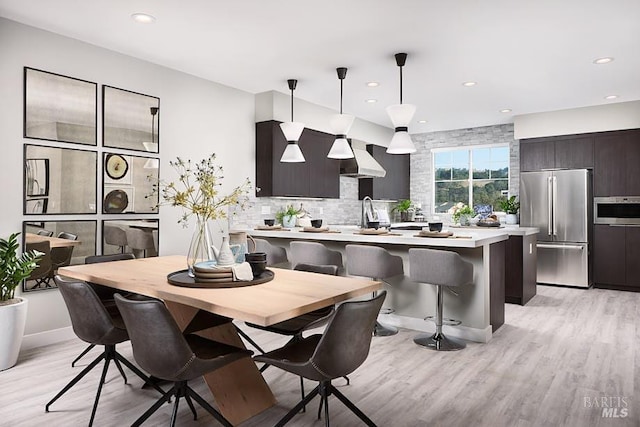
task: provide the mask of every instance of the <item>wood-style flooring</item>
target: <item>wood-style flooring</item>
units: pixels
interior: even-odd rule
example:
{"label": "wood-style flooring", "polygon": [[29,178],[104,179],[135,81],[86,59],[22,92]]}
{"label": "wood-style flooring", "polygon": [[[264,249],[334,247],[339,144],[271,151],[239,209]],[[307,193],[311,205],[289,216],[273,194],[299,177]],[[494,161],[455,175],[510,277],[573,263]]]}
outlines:
{"label": "wood-style flooring", "polygon": [[[537,295],[525,307],[507,304],[505,325],[499,329],[489,344],[471,343],[461,352],[439,353],[416,346],[413,342],[414,331],[403,330],[395,336],[374,338],[368,360],[351,376],[351,386],[346,386],[343,379],[335,381],[341,391],[381,427],[446,426],[577,426],[640,426],[640,294],[596,289],[587,290],[539,286]],[[44,411],[44,404],[99,353],[94,349],[74,369],[69,364],[86,345],[80,340],[74,340],[23,352],[17,366],[0,373],[0,426],[81,426],[87,424],[101,370],[96,369],[53,405],[49,414]],[[95,426],[128,426],[156,400],[154,390],[140,390],[141,381],[125,369],[131,383],[125,386],[116,369],[110,368],[96,417]],[[299,400],[298,378],[271,367],[264,374],[278,401],[277,405],[244,423],[243,427],[270,427]],[[330,398],[331,423],[334,427],[363,425],[335,399]],[[181,404],[178,422],[180,426],[219,425],[203,410],[198,408],[199,418],[194,422],[186,404]],[[242,326],[267,350],[286,343],[286,338]],[[318,400],[314,400],[306,413],[297,415],[289,426],[324,426],[315,416]],[[601,407],[594,407],[595,400],[606,403],[626,409],[626,418],[603,418]],[[169,423],[172,406],[166,405],[144,424],[150,426],[163,426]],[[207,398],[212,399],[203,381],[193,381],[193,387]],[[132,357],[130,345],[125,344],[118,347],[125,357]],[[307,380],[307,391],[315,385]]]}

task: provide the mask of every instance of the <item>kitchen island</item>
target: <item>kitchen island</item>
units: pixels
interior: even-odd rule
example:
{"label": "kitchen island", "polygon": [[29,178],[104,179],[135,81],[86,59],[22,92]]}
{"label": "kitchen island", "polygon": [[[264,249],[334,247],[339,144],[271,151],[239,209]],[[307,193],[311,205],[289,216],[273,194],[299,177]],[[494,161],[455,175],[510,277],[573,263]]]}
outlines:
{"label": "kitchen island", "polygon": [[[345,245],[351,243],[376,245],[384,248],[393,254],[403,257],[405,276],[409,275],[408,249],[412,247],[424,247],[455,251],[474,265],[474,284],[456,289],[458,296],[445,292],[444,317],[462,320],[461,326],[444,328],[445,334],[479,342],[488,342],[493,332],[504,323],[505,281],[505,262],[509,235],[530,236],[534,238],[538,231],[534,228],[519,228],[515,227],[494,229],[467,228],[451,229],[455,236],[447,238],[417,237],[417,231],[394,230],[388,235],[361,235],[356,227],[330,227],[332,232],[319,233],[305,232],[300,229],[284,230],[246,230],[253,237],[267,239],[270,243],[288,249],[290,240],[305,240],[321,242],[331,249],[345,253]],[[407,279],[399,279],[389,281],[391,286],[387,287],[391,294],[385,305],[391,305],[397,311],[389,315],[381,315],[380,320],[385,323],[416,330],[429,332],[435,330],[433,323],[424,321],[424,317],[435,313],[435,287],[412,283]]]}

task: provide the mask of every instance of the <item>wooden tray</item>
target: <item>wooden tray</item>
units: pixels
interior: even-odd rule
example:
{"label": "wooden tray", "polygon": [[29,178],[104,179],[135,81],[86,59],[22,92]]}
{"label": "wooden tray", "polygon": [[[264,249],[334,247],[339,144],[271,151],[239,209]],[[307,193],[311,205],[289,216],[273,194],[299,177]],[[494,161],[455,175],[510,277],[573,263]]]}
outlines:
{"label": "wooden tray", "polygon": [[426,231],[422,231],[415,235],[415,237],[423,237],[442,238],[447,238],[453,236],[453,232],[438,232]]}
{"label": "wooden tray", "polygon": [[390,233],[387,229],[379,229],[370,228],[366,229],[361,229],[354,233],[355,234],[370,235],[385,235]]}
{"label": "wooden tray", "polygon": [[167,281],[171,284],[176,286],[196,288],[229,288],[250,286],[265,283],[274,279],[274,272],[267,269],[257,278],[255,278],[251,281],[236,281],[214,282],[196,282],[196,279],[188,275],[188,270],[181,270],[167,274]]}
{"label": "wooden tray", "polygon": [[255,227],[255,230],[264,231],[289,231],[290,229],[285,228],[280,225],[269,226],[263,225],[259,225]]}
{"label": "wooden tray", "polygon": [[313,232],[317,233],[328,232],[330,228],[326,227],[322,227],[318,228],[314,227],[303,227],[302,231],[305,232]]}

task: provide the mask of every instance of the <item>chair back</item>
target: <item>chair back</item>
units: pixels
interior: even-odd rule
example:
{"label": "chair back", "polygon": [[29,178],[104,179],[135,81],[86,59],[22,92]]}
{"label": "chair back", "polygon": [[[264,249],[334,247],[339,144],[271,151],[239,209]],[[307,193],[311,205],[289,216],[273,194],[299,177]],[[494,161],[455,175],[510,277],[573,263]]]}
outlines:
{"label": "chair back", "polygon": [[135,256],[131,253],[117,253],[119,254],[99,255],[87,256],[85,259],[85,264],[89,264],[106,262],[135,259]]}
{"label": "chair back", "polygon": [[74,240],[74,241],[78,239],[78,236],[72,233],[66,232],[60,232],[57,237],[60,238],[70,240]]}
{"label": "chair back", "polygon": [[368,355],[376,319],[386,296],[386,291],[382,291],[379,295],[372,299],[364,301],[347,302],[340,305],[336,310],[316,348],[310,362],[312,366],[322,374],[331,378],[336,378],[350,374],[364,362]]}
{"label": "chair back", "polygon": [[318,265],[306,264],[300,263],[295,266],[294,270],[323,274],[336,276],[338,273],[338,267],[334,265]]}
{"label": "chair back", "polygon": [[306,242],[294,241],[290,243],[290,255],[292,263],[294,267],[298,264],[302,263],[316,265],[333,265],[337,266],[339,270],[343,268],[342,254],[340,252],[327,249],[323,244],[316,242]]}
{"label": "chair back", "polygon": [[36,268],[35,268],[27,279],[28,280],[33,280],[42,278],[47,277],[52,269],[51,250],[49,241],[45,240],[45,241],[30,243],[26,243],[25,247],[26,251],[30,251],[35,250],[44,254],[40,259]]}
{"label": "chair back", "polygon": [[37,231],[37,235],[48,237],[52,237],[53,235],[53,231],[42,229]]}
{"label": "chair back", "polygon": [[267,265],[272,266],[278,264],[285,263],[288,261],[286,249],[275,246],[270,243],[266,240],[262,239],[254,239],[254,246],[255,248],[254,252],[259,252],[266,253],[267,257]]}
{"label": "chair back", "polygon": [[104,224],[103,229],[103,238],[105,243],[111,245],[121,247],[127,246],[127,236],[126,232],[122,229],[118,227]]}
{"label": "chair back", "polygon": [[66,246],[64,247],[55,247],[51,248],[51,258],[53,265],[54,269],[70,265],[71,264],[72,256],[74,248],[73,246]]}
{"label": "chair back", "polygon": [[81,339],[89,343],[96,344],[116,344],[123,341],[122,338],[113,342],[106,338],[114,334],[111,334],[115,328],[112,318],[92,288],[86,282],[66,280],[57,274],[54,279],[61,293],[68,310],[74,332]]}
{"label": "chair back", "polygon": [[193,352],[187,343],[180,329],[166,307],[161,301],[153,299],[138,301],[126,299],[119,294],[115,294],[116,304],[121,313],[129,334],[133,348],[134,358],[143,370],[154,376],[164,379],[173,379],[186,369],[195,357]]}
{"label": "chair back", "polygon": [[433,285],[452,286],[462,286],[473,282],[473,265],[469,262],[463,260],[459,254],[451,251],[416,248],[409,249],[410,269],[410,278],[414,281]]}
{"label": "chair back", "polygon": [[347,268],[348,274],[352,275],[382,279],[404,274],[402,257],[392,255],[386,250],[380,247],[363,245],[350,245],[345,246],[347,258]]}
{"label": "chair back", "polygon": [[152,237],[151,233],[137,228],[133,228],[129,227],[126,231],[126,236],[127,244],[131,249],[142,250],[153,249],[154,247],[153,237]]}

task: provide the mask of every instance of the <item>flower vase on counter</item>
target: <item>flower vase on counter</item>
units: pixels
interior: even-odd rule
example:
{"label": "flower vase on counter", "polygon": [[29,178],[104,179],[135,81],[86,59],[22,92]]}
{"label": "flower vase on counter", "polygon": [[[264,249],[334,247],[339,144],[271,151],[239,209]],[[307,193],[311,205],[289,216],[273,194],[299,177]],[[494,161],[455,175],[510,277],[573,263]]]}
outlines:
{"label": "flower vase on counter", "polygon": [[194,265],[200,262],[214,259],[214,255],[212,245],[212,239],[207,220],[198,217],[195,230],[191,240],[187,257],[188,275],[195,278],[194,269]]}

